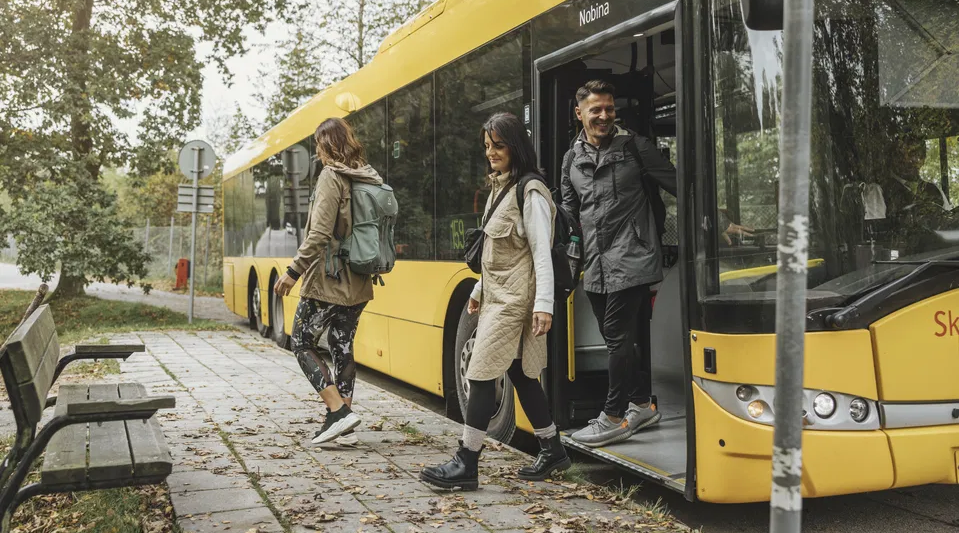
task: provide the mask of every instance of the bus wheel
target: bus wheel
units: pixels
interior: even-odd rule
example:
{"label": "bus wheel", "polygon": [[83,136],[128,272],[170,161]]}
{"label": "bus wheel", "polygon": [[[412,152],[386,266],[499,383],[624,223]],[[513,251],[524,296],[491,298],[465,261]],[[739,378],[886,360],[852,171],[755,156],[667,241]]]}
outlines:
{"label": "bus wheel", "polygon": [[270,333],[268,325],[264,324],[262,317],[262,306],[259,288],[255,276],[251,276],[248,292],[249,296],[248,309],[248,316],[250,327],[258,332],[263,337],[269,337]]}
{"label": "bus wheel", "polygon": [[270,308],[271,314],[272,338],[279,347],[285,349],[289,349],[289,336],[285,332],[285,315],[284,310],[283,297],[271,292],[271,304]]}
{"label": "bus wheel", "polygon": [[[469,389],[469,382],[465,376],[472,353],[472,349],[475,342],[478,316],[468,314],[465,304],[459,322],[457,331],[454,355],[454,364],[456,387],[456,394],[459,401],[460,409],[465,418]],[[496,409],[488,429],[488,437],[504,443],[509,443],[515,431],[515,409],[513,388],[507,376],[503,374],[496,382]]]}

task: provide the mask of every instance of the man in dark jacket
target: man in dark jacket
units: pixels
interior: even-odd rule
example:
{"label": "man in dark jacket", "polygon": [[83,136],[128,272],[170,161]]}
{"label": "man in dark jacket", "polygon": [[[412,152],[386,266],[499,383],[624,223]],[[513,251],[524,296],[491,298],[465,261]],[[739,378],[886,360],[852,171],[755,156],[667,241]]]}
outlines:
{"label": "man in dark jacket", "polygon": [[615,125],[616,111],[613,85],[603,81],[591,81],[578,90],[576,114],[585,128],[564,159],[562,181],[563,206],[581,223],[584,239],[584,287],[605,340],[609,355],[609,390],[603,413],[571,438],[585,445],[597,447],[625,440],[638,431],[656,424],[662,418],[651,401],[651,376],[649,354],[637,355],[633,349],[639,317],[649,318],[646,310],[650,304],[650,285],[663,281],[661,229],[665,212],[659,188],[676,196],[676,170],[648,139]]}

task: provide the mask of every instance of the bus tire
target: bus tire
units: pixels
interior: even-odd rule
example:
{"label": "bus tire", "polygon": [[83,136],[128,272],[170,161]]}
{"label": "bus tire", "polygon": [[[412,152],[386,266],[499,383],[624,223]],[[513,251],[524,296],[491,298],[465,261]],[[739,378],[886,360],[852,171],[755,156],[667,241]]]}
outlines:
{"label": "bus tire", "polygon": [[248,318],[251,329],[255,330],[263,337],[270,337],[270,332],[269,326],[262,321],[262,304],[258,284],[258,280],[255,272],[251,272],[248,287]]}
{"label": "bus tire", "polygon": [[[271,291],[270,310],[270,319],[272,330],[272,339],[281,349],[288,349],[290,339],[285,330],[285,315],[283,297]],[[275,283],[275,278],[271,283]]]}
{"label": "bus tire", "polygon": [[[465,376],[475,339],[478,320],[478,314],[470,315],[467,311],[468,302],[463,308],[458,324],[454,355],[454,365],[456,389],[456,396],[459,402],[460,412],[464,414],[464,419],[467,411],[467,405],[469,384]],[[515,407],[513,387],[505,373],[497,382],[497,408],[487,431],[488,437],[504,443],[509,443],[515,432]]]}

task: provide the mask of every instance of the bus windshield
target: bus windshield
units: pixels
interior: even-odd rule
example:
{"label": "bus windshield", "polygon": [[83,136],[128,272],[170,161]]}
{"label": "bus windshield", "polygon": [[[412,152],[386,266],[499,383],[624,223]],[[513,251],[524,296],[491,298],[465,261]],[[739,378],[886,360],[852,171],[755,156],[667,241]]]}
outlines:
{"label": "bus windshield", "polygon": [[[818,0],[814,27],[812,136],[811,140],[809,286],[812,295],[833,294],[838,300],[910,272],[919,260],[959,258],[959,58],[959,3],[955,0]],[[712,243],[697,255],[698,276],[705,280],[700,297],[750,292],[767,298],[775,289],[782,75],[782,31],[751,31],[744,25],[739,0],[711,0],[710,64],[713,96],[715,203]],[[910,261],[909,265],[887,265],[879,261]]]}

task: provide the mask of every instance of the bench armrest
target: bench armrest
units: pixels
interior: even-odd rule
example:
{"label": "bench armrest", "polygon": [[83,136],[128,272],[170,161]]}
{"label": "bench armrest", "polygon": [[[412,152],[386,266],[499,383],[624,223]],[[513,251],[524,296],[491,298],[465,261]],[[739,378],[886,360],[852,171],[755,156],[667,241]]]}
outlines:
{"label": "bench armrest", "polygon": [[168,409],[175,408],[175,396],[157,396],[141,398],[112,400],[88,400],[83,402],[71,403],[67,405],[67,416],[102,414],[110,414],[121,415],[131,412],[154,411],[161,409]]}
{"label": "bench armrest", "polygon": [[95,345],[79,344],[74,347],[73,351],[64,356],[58,361],[53,378],[52,383],[55,383],[68,364],[78,360],[115,359],[121,359],[125,360],[134,353],[145,351],[145,346],[141,344],[117,345]]}
{"label": "bench armrest", "polygon": [[107,357],[108,356],[118,356],[123,355],[128,356],[133,353],[145,351],[145,345],[141,344],[79,344],[74,346],[73,353],[80,355]]}

